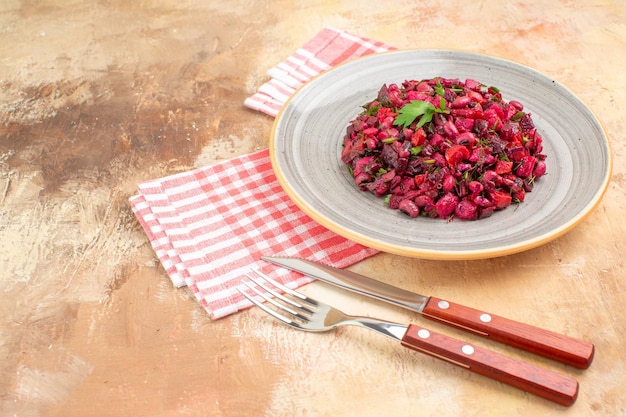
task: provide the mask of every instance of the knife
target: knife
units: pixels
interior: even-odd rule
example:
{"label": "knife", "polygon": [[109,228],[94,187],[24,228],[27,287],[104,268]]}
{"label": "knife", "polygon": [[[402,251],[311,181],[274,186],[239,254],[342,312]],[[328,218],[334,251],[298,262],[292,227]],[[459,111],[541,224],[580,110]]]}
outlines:
{"label": "knife", "polygon": [[341,269],[310,260],[296,258],[263,256],[262,259],[269,262],[348,290],[415,311],[427,318],[448,325],[506,344],[582,369],[587,369],[592,362],[595,349],[592,343],[512,320],[431,296],[420,295],[373,279],[345,269]]}

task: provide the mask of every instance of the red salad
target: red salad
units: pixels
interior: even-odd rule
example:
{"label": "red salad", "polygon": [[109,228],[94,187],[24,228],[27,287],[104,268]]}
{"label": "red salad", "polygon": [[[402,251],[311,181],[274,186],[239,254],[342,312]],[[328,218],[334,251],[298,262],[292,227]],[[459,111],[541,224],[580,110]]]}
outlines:
{"label": "red salad", "polygon": [[526,113],[522,104],[516,101],[504,101],[498,89],[473,80],[445,79],[441,77],[419,81],[408,80],[399,85],[383,85],[376,99],[363,106],[364,111],[349,123],[343,142],[342,161],[348,165],[356,184],[360,189],[385,198],[389,208],[398,209],[412,217],[423,216],[435,218],[476,220],[490,216],[493,212],[524,201],[526,193],[531,191],[536,180],[545,174],[546,168],[541,136],[535,127],[530,113]]}

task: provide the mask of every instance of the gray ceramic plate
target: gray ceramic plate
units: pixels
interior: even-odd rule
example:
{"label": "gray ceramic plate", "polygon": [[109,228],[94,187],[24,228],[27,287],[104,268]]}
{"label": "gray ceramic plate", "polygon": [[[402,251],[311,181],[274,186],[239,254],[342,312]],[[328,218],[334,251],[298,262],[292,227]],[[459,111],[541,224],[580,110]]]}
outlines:
{"label": "gray ceramic plate", "polygon": [[[609,143],[600,124],[584,104],[569,91],[553,80],[532,69],[509,61],[471,53],[437,50],[393,51],[370,56],[334,68],[312,80],[295,93],[275,120],[270,146],[272,164],[281,185],[296,205],[318,222],[338,234],[364,245],[391,253],[421,258],[465,260],[501,256],[536,247],[562,235],[580,223],[599,203],[608,185],[611,172],[611,155]],[[544,138],[544,152],[547,156],[548,173],[538,181],[523,203],[511,206],[485,219],[474,221],[410,218],[401,212],[387,208],[382,199],[358,190],[341,158],[342,140],[347,124],[362,110],[361,106],[374,98],[382,85],[412,79],[432,78],[437,76],[462,79],[471,78],[500,89],[505,100],[517,100],[524,104]]]}

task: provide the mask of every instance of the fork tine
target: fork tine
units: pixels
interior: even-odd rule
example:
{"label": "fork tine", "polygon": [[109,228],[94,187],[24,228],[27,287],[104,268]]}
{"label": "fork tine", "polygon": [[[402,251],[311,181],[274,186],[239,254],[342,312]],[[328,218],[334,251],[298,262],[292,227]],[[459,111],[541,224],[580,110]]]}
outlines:
{"label": "fork tine", "polygon": [[[299,303],[292,299],[286,297],[274,290],[267,286],[263,281],[248,274],[246,274],[247,277],[274,297],[281,300],[286,303],[297,308],[305,311],[309,314],[313,314],[313,311],[307,307]],[[263,278],[274,284],[282,285],[277,282],[261,274],[260,274]],[[270,298],[264,297],[269,301],[273,300]],[[283,286],[281,287],[289,289]],[[302,299],[299,296],[298,299]]]}
{"label": "fork tine", "polygon": [[310,304],[316,307],[319,303],[315,300],[299,292],[293,290],[283,285],[275,280],[255,269],[251,269],[257,274],[267,281],[284,292]]}
{"label": "fork tine", "polygon": [[[283,315],[268,307],[264,304],[256,300],[245,292],[239,288],[236,288],[242,295],[255,305],[260,308],[264,311],[280,321],[286,324],[291,326],[298,327],[296,322],[289,318]],[[248,284],[244,282],[244,284],[250,288]],[[263,295],[261,295],[264,299]]]}
{"label": "fork tine", "polygon": [[[263,293],[255,287],[248,282],[243,282],[244,286],[245,285],[266,301],[270,303],[279,309],[288,313],[298,319],[304,321],[308,321],[308,317],[293,309],[286,305],[282,304],[278,302],[273,298]],[[279,295],[275,291],[271,290],[261,283],[253,279],[253,281],[259,285],[264,289],[269,291],[270,294],[275,295]],[[301,307],[298,303],[292,303],[297,308]],[[305,309],[306,313],[312,314],[311,310]],[[289,300],[281,296],[280,295],[280,299]]]}

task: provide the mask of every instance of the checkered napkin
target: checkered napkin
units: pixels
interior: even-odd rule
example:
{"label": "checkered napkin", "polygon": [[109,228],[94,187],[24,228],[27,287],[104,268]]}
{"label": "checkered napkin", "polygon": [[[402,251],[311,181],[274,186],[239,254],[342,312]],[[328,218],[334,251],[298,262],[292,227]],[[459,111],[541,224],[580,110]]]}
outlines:
{"label": "checkered napkin", "polygon": [[256,93],[244,101],[244,105],[252,109],[260,111],[274,117],[278,114],[282,106],[297,89],[312,78],[338,64],[363,56],[375,53],[387,52],[396,48],[386,44],[361,37],[333,28],[329,27],[322,30],[289,57],[268,71],[271,79],[260,87]]}
{"label": "checkered napkin", "polygon": [[[146,233],[157,256],[175,286],[188,288],[207,311],[212,319],[217,319],[252,306],[236,289],[243,277],[253,269],[260,270],[292,288],[309,283],[311,279],[285,269],[273,267],[260,259],[261,255],[294,256],[321,261],[342,268],[375,254],[376,250],[357,244],[339,236],[318,224],[296,207],[279,185],[271,166],[267,149],[202,168],[143,183],[138,186],[138,194],[130,198],[131,207]],[[358,37],[330,28],[325,28],[295,53],[269,72],[273,78],[261,87],[258,92],[245,101],[246,106],[273,116],[277,114],[285,100],[306,80],[332,66],[351,58],[392,49],[380,43]]]}

